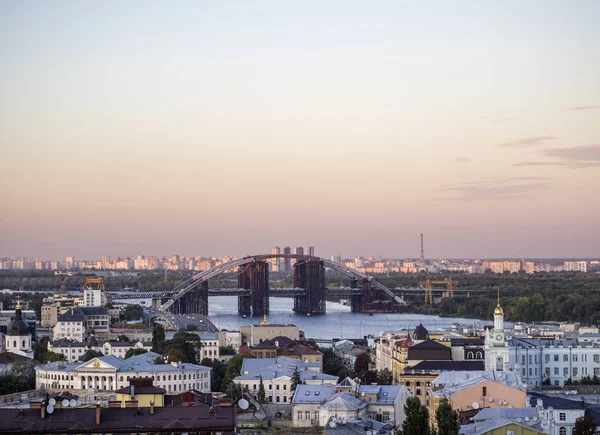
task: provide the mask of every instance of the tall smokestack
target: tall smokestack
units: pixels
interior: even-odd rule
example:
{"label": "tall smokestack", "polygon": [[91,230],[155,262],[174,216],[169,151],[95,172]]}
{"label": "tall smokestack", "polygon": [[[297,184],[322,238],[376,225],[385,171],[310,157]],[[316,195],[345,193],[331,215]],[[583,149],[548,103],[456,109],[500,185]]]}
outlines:
{"label": "tall smokestack", "polygon": [[424,262],[424,248],[423,233],[420,234],[421,238],[421,242],[420,257],[420,261],[423,262]]}

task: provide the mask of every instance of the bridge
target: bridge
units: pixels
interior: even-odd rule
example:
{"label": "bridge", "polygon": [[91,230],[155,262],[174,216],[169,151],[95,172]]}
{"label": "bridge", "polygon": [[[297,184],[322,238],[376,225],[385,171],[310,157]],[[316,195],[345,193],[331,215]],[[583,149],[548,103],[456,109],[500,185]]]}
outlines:
{"label": "bridge", "polygon": [[[346,266],[320,257],[296,254],[266,254],[245,257],[222,264],[197,274],[176,287],[172,296],[160,307],[160,311],[170,311],[177,314],[195,313],[204,315],[208,314],[208,296],[213,295],[230,295],[238,297],[238,312],[243,315],[251,314],[258,316],[269,313],[269,296],[294,296],[294,312],[308,314],[324,314],[326,310],[326,296],[333,293],[349,297],[352,312],[381,311],[392,311],[394,305],[405,305],[404,299],[371,277]],[[294,289],[270,289],[269,284],[269,260],[280,258],[294,260]],[[229,289],[208,289],[208,280],[230,270],[237,270],[237,288]],[[351,279],[351,287],[326,288],[325,273],[326,268],[339,272]]]}

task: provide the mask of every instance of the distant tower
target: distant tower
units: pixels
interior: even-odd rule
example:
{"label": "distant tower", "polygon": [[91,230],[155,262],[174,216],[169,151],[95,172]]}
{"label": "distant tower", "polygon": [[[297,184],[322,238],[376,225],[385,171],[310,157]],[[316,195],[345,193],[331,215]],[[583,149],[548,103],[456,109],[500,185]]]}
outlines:
{"label": "distant tower", "polygon": [[298,255],[304,255],[304,248],[302,247],[296,247],[295,250],[295,254]]}
{"label": "distant tower", "polygon": [[307,249],[307,255],[312,256],[314,256],[314,247],[310,246]]}
{"label": "distant tower", "polygon": [[[285,258],[284,261],[284,272],[286,273],[290,273],[291,271],[291,259],[289,258]],[[283,251],[283,253],[288,255],[291,254],[291,248],[289,247],[285,247]]]}
{"label": "distant tower", "polygon": [[424,256],[424,248],[423,233],[420,234],[421,238],[421,242],[420,257],[420,261],[423,263],[425,261]]}
{"label": "distant tower", "polygon": [[[278,272],[280,271],[280,267],[281,259],[279,258],[274,258],[272,259],[271,270],[274,272]],[[280,247],[276,246],[272,248],[272,254],[275,255],[279,255],[281,252]]]}

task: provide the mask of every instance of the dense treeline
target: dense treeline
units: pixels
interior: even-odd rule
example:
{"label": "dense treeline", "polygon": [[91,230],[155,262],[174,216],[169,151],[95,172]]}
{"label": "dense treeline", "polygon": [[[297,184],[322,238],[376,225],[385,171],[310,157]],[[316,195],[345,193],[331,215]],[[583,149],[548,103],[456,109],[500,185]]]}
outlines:
{"label": "dense treeline", "polygon": [[[501,300],[506,320],[531,322],[550,321],[578,321],[584,324],[600,324],[600,275],[565,272],[532,275],[518,274],[452,275],[453,279],[459,282],[457,289],[491,289],[490,293],[471,293],[468,297],[462,293],[452,298],[443,298],[440,303],[426,305],[422,296],[407,296],[406,299],[411,302],[409,312],[486,319],[490,318],[496,304],[496,289],[501,288]],[[411,276],[399,276],[378,278],[381,282],[390,287],[403,286],[416,286],[416,278]],[[443,279],[449,275],[431,275],[427,278],[434,280]]]}

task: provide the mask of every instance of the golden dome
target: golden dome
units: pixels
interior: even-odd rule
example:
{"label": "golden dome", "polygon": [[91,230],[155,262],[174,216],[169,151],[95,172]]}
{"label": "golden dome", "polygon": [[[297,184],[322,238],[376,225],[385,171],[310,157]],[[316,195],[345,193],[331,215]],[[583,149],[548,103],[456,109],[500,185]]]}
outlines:
{"label": "golden dome", "polygon": [[503,310],[500,304],[500,290],[498,287],[498,299],[497,306],[494,312],[494,315],[504,315]]}

